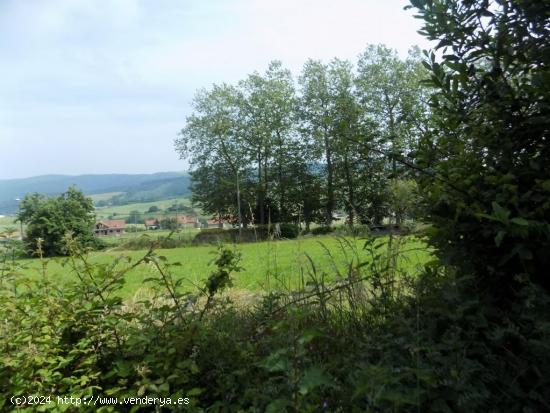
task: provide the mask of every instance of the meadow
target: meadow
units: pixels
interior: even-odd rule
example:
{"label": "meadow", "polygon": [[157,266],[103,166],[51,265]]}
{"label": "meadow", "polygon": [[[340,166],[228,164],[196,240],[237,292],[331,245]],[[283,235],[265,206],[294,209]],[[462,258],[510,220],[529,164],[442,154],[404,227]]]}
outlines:
{"label": "meadow", "polygon": [[149,202],[133,203],[124,205],[112,206],[101,208],[96,208],[95,213],[98,219],[105,219],[110,216],[121,216],[121,218],[125,218],[133,211],[137,211],[143,214],[147,213],[150,207],[157,206],[161,211],[149,214],[152,216],[161,216],[165,210],[176,203],[185,205],[191,207],[191,202],[189,198],[172,198],[174,199],[161,200]]}
{"label": "meadow", "polygon": [[4,216],[0,217],[0,234],[8,229],[14,229],[18,230],[18,223],[15,223],[15,217],[13,216]]}
{"label": "meadow", "polygon": [[[270,291],[293,290],[307,283],[313,274],[317,277],[325,277],[326,281],[335,280],[339,273],[344,278],[350,267],[371,260],[370,252],[364,248],[365,240],[360,238],[325,236],[300,238],[293,240],[270,241],[233,245],[231,248],[240,253],[242,270],[234,275],[234,293],[257,293]],[[204,245],[172,249],[160,249],[156,251],[157,255],[165,257],[168,263],[181,262],[181,266],[172,267],[176,279],[182,279],[182,290],[192,291],[201,285],[214,268],[211,261],[216,257],[217,245]],[[416,272],[430,259],[431,255],[423,241],[413,237],[395,237],[401,241],[401,251],[398,266],[409,273]],[[125,285],[121,295],[125,300],[147,292],[148,288],[144,280],[157,274],[153,266],[142,264],[126,274]],[[67,259],[58,258],[45,260],[47,267],[47,276],[59,287],[76,280],[76,276],[65,263]],[[134,261],[143,256],[147,251],[117,251],[113,250],[90,253],[90,263],[109,263],[122,256],[130,257]],[[20,261],[23,272],[33,274],[37,277],[41,276],[42,264],[39,259],[24,259]],[[388,241],[387,236],[375,240],[381,252]]]}

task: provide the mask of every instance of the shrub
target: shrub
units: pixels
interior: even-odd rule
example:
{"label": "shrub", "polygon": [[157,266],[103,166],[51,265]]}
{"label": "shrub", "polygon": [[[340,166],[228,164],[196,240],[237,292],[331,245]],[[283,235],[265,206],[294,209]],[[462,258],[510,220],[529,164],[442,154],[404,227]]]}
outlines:
{"label": "shrub", "polygon": [[525,273],[550,291],[548,272],[550,265],[549,195],[550,187],[550,154],[548,142],[548,131],[550,127],[550,56],[548,52],[548,0],[490,2],[483,0],[441,1],[411,0],[424,22],[422,32],[431,40],[437,41],[436,52],[429,53],[425,64],[430,70],[430,83],[436,89],[431,101],[433,117],[416,154],[416,167],[430,172],[419,175],[419,183],[429,221],[433,224],[431,241],[445,261],[454,265],[465,273],[475,273],[481,283],[477,287],[502,300],[504,307],[514,300],[517,276]]}
{"label": "shrub", "polygon": [[330,233],[334,231],[334,230],[332,227],[328,226],[321,226],[319,227],[318,227],[311,229],[311,234],[314,235],[325,235]]}
{"label": "shrub", "polygon": [[289,239],[293,239],[297,238],[300,232],[298,225],[291,223],[281,223],[279,226],[280,232],[280,236],[283,238]]}
{"label": "shrub", "polygon": [[333,228],[333,232],[338,235],[357,237],[367,236],[371,234],[370,228],[366,225],[354,225],[352,228],[348,225],[341,225]]}

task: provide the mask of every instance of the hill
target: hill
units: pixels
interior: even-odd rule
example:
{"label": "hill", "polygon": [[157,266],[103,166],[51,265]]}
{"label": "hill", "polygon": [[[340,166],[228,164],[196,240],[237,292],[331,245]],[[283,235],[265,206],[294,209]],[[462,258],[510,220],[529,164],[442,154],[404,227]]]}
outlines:
{"label": "hill", "polygon": [[56,195],[62,193],[69,187],[74,185],[88,195],[113,193],[112,197],[103,197],[103,201],[119,205],[132,202],[143,202],[189,195],[189,174],[181,172],[163,172],[151,174],[106,174],[73,176],[63,175],[47,175],[20,179],[0,180],[0,214],[11,214],[16,212],[18,207],[18,200],[27,194],[37,192],[49,195]]}

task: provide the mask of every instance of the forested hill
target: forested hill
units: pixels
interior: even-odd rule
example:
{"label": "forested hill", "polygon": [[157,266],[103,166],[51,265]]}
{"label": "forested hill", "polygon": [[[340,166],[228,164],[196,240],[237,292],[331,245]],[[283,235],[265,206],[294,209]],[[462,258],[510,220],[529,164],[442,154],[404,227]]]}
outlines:
{"label": "forested hill", "polygon": [[46,175],[20,179],[0,180],[0,214],[8,214],[16,212],[18,205],[17,199],[29,193],[37,192],[50,195],[60,194],[73,184],[88,195],[113,192],[120,192],[125,194],[119,195],[119,202],[130,201],[146,201],[184,195],[188,194],[189,178],[188,173],[178,172],[162,172],[151,174],[106,174],[73,176],[63,175]]}

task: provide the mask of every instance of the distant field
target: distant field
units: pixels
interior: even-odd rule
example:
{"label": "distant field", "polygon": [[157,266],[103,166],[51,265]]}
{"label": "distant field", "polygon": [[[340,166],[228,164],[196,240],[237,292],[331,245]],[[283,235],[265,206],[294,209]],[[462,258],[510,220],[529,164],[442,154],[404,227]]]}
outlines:
{"label": "distant field", "polygon": [[[174,199],[154,201],[153,202],[135,203],[126,205],[114,206],[103,208],[96,208],[96,216],[100,219],[104,219],[114,214],[126,217],[133,211],[137,211],[141,213],[146,213],[151,206],[156,206],[163,210],[171,206],[177,202],[191,207],[191,202],[189,198],[174,198]],[[160,211],[151,215],[161,215]]]}
{"label": "distant field", "polygon": [[3,216],[5,217],[0,217],[0,233],[4,231],[8,228],[14,228],[18,230],[19,228],[18,223],[15,223],[15,217],[13,216]]}
{"label": "distant field", "polygon": [[89,197],[95,202],[103,201],[107,201],[116,196],[125,193],[123,192],[111,192],[107,193],[103,193],[91,195]]}
{"label": "distant field", "polygon": [[[307,282],[311,268],[308,256],[312,258],[317,274],[326,273],[329,279],[334,277],[338,269],[345,275],[348,262],[369,261],[369,255],[363,248],[364,240],[347,238],[348,245],[342,244],[342,240],[328,236],[283,241],[242,244],[233,247],[242,254],[242,272],[235,275],[235,287],[240,290],[245,290],[254,292],[287,288],[291,289],[297,287],[302,281]],[[216,255],[216,246],[198,246],[166,250],[158,250],[158,254],[166,257],[169,262],[180,262],[183,266],[174,268],[176,277],[184,280],[183,288],[193,290],[195,285],[201,285],[213,268],[210,263]],[[403,249],[407,251],[400,261],[400,266],[409,272],[413,272],[430,259],[430,254],[422,241],[408,237]],[[143,282],[145,278],[157,275],[154,267],[141,265],[127,274],[125,287],[121,295],[124,299],[132,297],[137,293],[146,291],[148,287]],[[76,278],[67,267],[61,267],[61,260],[51,260],[48,265],[49,276],[56,281],[56,285],[62,286]],[[95,253],[91,257],[91,262],[104,263],[111,262],[116,256],[125,255],[137,260],[145,251],[116,252],[112,251]],[[37,273],[41,263],[37,259],[28,259],[20,261],[27,268],[23,271]],[[385,243],[386,238],[381,238],[376,242]]]}

